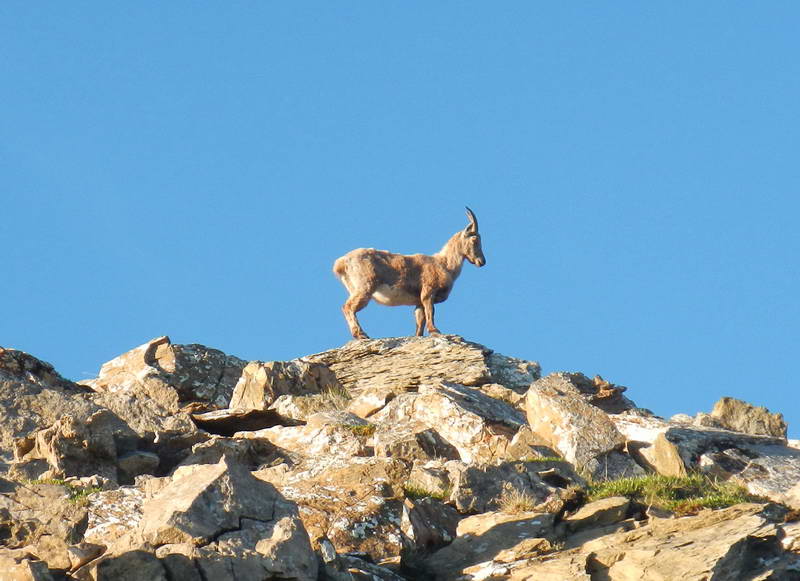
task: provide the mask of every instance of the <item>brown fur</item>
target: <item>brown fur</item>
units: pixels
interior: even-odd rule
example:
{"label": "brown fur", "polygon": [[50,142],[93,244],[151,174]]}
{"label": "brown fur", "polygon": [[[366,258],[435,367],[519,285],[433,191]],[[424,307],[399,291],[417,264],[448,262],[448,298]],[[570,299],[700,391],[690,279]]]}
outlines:
{"label": "brown fur", "polygon": [[416,335],[423,335],[426,325],[430,334],[440,333],[434,323],[434,303],[440,303],[447,299],[454,283],[460,273],[464,258],[479,267],[485,264],[477,222],[471,211],[467,208],[470,224],[463,230],[453,235],[439,252],[433,255],[416,254],[404,255],[368,248],[355,249],[335,261],[333,270],[350,294],[342,309],[353,337],[362,339],[367,337],[355,314],[365,307],[371,299],[388,306],[408,305],[415,307]]}

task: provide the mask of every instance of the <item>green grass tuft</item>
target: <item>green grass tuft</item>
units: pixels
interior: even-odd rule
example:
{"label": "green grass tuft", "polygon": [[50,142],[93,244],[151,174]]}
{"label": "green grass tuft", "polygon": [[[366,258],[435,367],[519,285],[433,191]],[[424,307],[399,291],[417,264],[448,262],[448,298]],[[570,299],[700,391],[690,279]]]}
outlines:
{"label": "green grass tuft", "polygon": [[69,501],[82,506],[88,504],[88,496],[94,493],[104,490],[99,487],[86,487],[76,486],[62,479],[56,478],[50,479],[39,479],[29,481],[29,484],[34,485],[41,484],[63,486],[67,491],[69,496],[68,499]]}
{"label": "green grass tuft", "polygon": [[451,489],[441,490],[430,490],[415,484],[408,482],[402,487],[407,498],[417,500],[428,497],[443,501],[450,497]]}
{"label": "green grass tuft", "polygon": [[745,502],[760,501],[758,497],[750,494],[742,487],[733,483],[718,481],[702,474],[697,473],[682,477],[673,477],[654,474],[641,477],[628,478],[591,484],[588,490],[588,502],[613,496],[624,496],[651,506],[668,510],[680,514],[693,514],[703,508],[723,508]]}
{"label": "green grass tuft", "polygon": [[546,456],[538,457],[532,456],[529,456],[522,458],[522,462],[533,463],[562,462],[566,462],[563,458],[556,456]]}
{"label": "green grass tuft", "polygon": [[343,427],[358,436],[363,436],[368,437],[374,434],[376,430],[376,426],[373,424],[342,424],[342,428]]}

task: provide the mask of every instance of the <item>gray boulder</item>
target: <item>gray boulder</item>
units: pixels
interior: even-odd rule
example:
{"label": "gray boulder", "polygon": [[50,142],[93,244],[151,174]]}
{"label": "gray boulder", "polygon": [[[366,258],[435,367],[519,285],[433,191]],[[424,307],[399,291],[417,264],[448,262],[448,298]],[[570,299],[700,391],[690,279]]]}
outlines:
{"label": "gray boulder", "polygon": [[764,407],[756,406],[740,400],[729,397],[722,397],[714,406],[711,416],[721,423],[724,428],[734,431],[748,434],[769,436],[786,439],[787,425],[781,413],[772,413]]}
{"label": "gray boulder", "polygon": [[579,471],[583,470],[591,474],[596,473],[601,466],[598,459],[611,452],[621,450],[626,443],[626,439],[615,426],[607,413],[587,400],[575,379],[574,374],[554,373],[533,383],[527,393],[526,400],[527,417],[531,430],[556,450],[568,461],[574,464]]}

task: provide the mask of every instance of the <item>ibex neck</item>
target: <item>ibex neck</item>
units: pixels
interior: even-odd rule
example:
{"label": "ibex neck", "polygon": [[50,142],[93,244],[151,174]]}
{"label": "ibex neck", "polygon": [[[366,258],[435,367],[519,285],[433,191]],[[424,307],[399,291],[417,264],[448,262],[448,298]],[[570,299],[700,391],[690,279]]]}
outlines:
{"label": "ibex neck", "polygon": [[460,233],[455,233],[435,256],[450,273],[455,278],[459,275],[463,264],[464,256],[459,247],[459,239]]}

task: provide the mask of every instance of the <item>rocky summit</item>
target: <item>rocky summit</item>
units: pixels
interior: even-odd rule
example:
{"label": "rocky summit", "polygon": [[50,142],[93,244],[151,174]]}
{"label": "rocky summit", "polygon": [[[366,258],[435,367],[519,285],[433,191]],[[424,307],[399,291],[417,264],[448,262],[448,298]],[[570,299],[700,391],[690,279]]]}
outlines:
{"label": "rocky summit", "polygon": [[661,418],[633,403],[631,391],[596,376],[561,372],[542,377],[536,362],[506,356],[454,335],[353,341],[340,348],[288,361],[247,361],[201,345],[179,345],[158,337],[104,364],[96,378],[76,383],[63,378],[52,366],[25,352],[0,347],[0,581],[77,581],[448,580],[625,581],[642,580],[723,581],[800,579],[800,452],[780,414],[723,396],[710,412]]}

